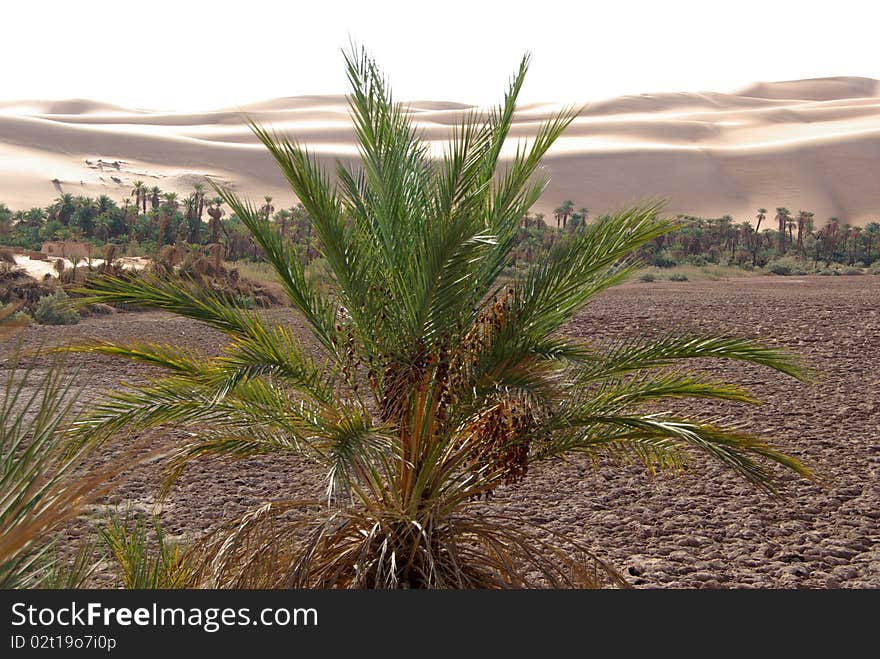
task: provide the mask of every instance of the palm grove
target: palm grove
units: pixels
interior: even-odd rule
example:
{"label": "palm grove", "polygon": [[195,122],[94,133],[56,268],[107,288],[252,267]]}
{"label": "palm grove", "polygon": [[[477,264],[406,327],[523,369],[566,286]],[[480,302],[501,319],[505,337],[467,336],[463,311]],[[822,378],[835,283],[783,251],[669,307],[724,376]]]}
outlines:
{"label": "palm grove", "polygon": [[[121,205],[106,195],[93,198],[64,193],[46,208],[12,211],[0,201],[0,246],[38,250],[43,241],[72,239],[92,242],[97,255],[109,244],[115,245],[114,254],[161,256],[163,247],[175,246],[179,249],[203,249],[215,253],[218,247],[227,260],[265,261],[262,250],[236,212],[227,215],[222,196],[207,197],[205,183],[195,183],[191,193],[185,197],[136,180]],[[659,267],[718,264],[748,269],[766,268],[779,274],[789,274],[781,267],[774,267],[774,261],[791,256],[814,268],[835,264],[865,267],[880,261],[880,222],[869,222],[864,227],[852,226],[832,216],[819,226],[813,212],[780,207],[772,211],[760,207],[753,218],[737,221],[729,215],[713,218],[678,215],[678,226],[639,249],[647,264]],[[567,200],[554,209],[552,222],[542,214],[524,213],[510,253],[509,266],[533,263],[550,248],[561,232],[570,232],[609,217],[603,214],[592,220],[587,209]],[[276,210],[271,196],[266,196],[258,210],[266,219],[272,221],[308,262],[320,256],[308,211],[303,204]]]}
{"label": "palm grove", "polygon": [[[72,350],[146,363],[160,371],[148,384],[128,384],[101,397],[72,427],[75,447],[94,446],[144,430],[171,426],[187,430],[163,459],[167,495],[174,497],[174,480],[194,460],[273,455],[313,460],[326,468],[326,498],[310,502],[287,500],[284,491],[245,516],[214,527],[169,564],[187,577],[171,583],[217,587],[466,587],[577,586],[615,581],[614,571],[591,557],[587,541],[514,520],[493,509],[491,492],[518,486],[535,463],[580,455],[600,466],[606,460],[643,463],[649,471],[681,471],[701,456],[719,461],[763,491],[774,492],[779,468],[811,476],[805,467],[762,439],[731,427],[657,412],[656,403],[693,398],[755,403],[747,390],[686,367],[690,361],[717,358],[747,361],[798,379],[805,373],[793,356],[753,340],[710,336],[631,338],[606,347],[569,339],[564,328],[597,293],[629,278],[640,263],[636,254],[677,229],[651,204],[625,209],[601,220],[555,234],[542,259],[512,278],[504,277],[528,213],[547,183],[539,168],[543,156],[577,113],[570,110],[554,117],[507,162],[500,159],[529,60],[524,59],[499,107],[469,117],[455,128],[442,159],[433,159],[407,115],[394,103],[384,78],[364,51],[351,50],[344,59],[352,89],[350,104],[362,156],[358,169],[337,168],[333,181],[304,147],[254,124],[253,129],[271,154],[307,213],[317,256],[326,261],[333,284],[329,292],[307,272],[306,258],[264,206],[255,205],[218,186],[217,195],[241,222],[278,277],[292,308],[302,317],[316,349],[307,348],[291,329],[172,276],[104,277],[88,281],[89,302],[150,307],[194,319],[227,335],[228,343],[218,355],[196,353],[175,344],[99,341],[73,346]],[[137,193],[141,211],[152,200]]]}

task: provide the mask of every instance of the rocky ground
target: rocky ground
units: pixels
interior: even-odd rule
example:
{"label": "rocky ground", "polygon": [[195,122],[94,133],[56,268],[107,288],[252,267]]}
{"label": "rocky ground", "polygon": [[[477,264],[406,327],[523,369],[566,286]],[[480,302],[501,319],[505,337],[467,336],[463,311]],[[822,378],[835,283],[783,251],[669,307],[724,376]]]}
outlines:
{"label": "rocky ground", "polygon": [[[818,484],[785,477],[784,499],[770,499],[715,464],[701,464],[684,477],[650,477],[636,467],[609,466],[596,471],[581,463],[538,465],[520,487],[496,493],[496,502],[520,518],[571,534],[617,568],[637,587],[741,587],[880,588],[880,277],[856,277],[756,277],[713,282],[658,282],[629,284],[603,294],[574,321],[567,331],[584,339],[606,342],[625,335],[664,333],[671,330],[760,336],[801,353],[818,375],[807,385],[746,364],[709,364],[718,375],[750,386],[765,403],[759,407],[714,404],[709,408],[692,405],[687,411],[729,417],[768,437],[811,467],[823,480]],[[270,498],[296,498],[321,494],[320,471],[296,461],[260,458],[229,464],[205,462],[191,466],[159,510],[167,533],[190,535]],[[63,343],[82,337],[171,341],[210,351],[220,344],[221,337],[193,322],[159,313],[124,313],[90,319],[71,327],[29,327],[24,334],[25,347]],[[123,380],[148,377],[151,369],[111,359],[72,357],[68,369],[81,365],[90,396]],[[160,462],[155,461],[139,466],[116,491],[114,500],[154,511]],[[173,431],[155,440],[159,444],[176,441]],[[271,312],[290,321],[287,310]]]}

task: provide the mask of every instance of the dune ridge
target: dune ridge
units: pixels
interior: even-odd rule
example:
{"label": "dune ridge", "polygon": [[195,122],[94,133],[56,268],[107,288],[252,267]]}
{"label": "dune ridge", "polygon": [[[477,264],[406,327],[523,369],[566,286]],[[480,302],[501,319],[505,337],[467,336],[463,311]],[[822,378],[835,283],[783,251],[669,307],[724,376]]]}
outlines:
{"label": "dune ridge", "polygon": [[[565,198],[595,215],[644,198],[666,198],[669,212],[709,216],[731,214],[739,221],[751,219],[757,206],[814,210],[820,223],[830,215],[856,225],[880,219],[880,82],[866,78],[840,77],[756,84],[734,93],[670,93],[627,96],[589,103],[544,161],[552,180],[535,210],[549,214]],[[330,166],[335,159],[350,163],[358,156],[344,96],[303,96],[274,99],[235,108],[181,113],[128,109],[107,103],[80,99],[61,101],[31,100],[0,102],[0,200],[14,209],[46,204],[61,192],[126,197],[135,179],[181,193],[206,174],[257,198],[272,193],[277,207],[295,202],[274,164],[246,126],[245,115],[308,144]],[[420,130],[439,153],[452,125],[476,108],[458,103],[416,100],[407,106]],[[539,123],[559,108],[550,103],[524,105],[517,110],[510,143],[533,136]]]}

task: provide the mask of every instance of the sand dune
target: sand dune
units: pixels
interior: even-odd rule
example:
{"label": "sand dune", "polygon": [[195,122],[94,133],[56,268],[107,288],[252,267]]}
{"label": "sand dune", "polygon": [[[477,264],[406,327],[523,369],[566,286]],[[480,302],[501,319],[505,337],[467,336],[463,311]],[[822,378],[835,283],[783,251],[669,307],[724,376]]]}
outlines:
{"label": "sand dune", "polygon": [[[735,93],[670,93],[621,97],[588,104],[545,161],[552,180],[537,209],[548,214],[563,198],[600,213],[643,198],[667,198],[670,212],[714,216],[729,213],[739,220],[751,219],[757,206],[814,210],[820,220],[835,215],[854,225],[880,219],[880,82],[863,78],[830,78],[757,84]],[[63,101],[30,100],[0,103],[0,200],[15,208],[46,204],[60,192],[127,197],[135,179],[183,193],[204,175],[211,175],[253,196],[274,195],[276,208],[294,201],[276,168],[245,124],[244,115],[308,143],[326,162],[353,161],[357,154],[344,96],[305,96],[275,99],[245,106],[198,113],[149,112],[78,99]],[[408,104],[416,123],[439,152],[451,126],[475,108],[456,103],[419,101]],[[551,103],[519,107],[510,143],[533,136],[540,121],[559,108]]]}

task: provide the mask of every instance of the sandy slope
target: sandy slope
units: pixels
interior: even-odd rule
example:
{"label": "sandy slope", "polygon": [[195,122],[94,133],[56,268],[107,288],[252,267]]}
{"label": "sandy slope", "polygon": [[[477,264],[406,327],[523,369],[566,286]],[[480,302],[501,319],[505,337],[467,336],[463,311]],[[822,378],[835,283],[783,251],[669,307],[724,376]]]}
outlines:
{"label": "sandy slope", "polygon": [[[708,216],[729,213],[738,219],[749,219],[757,206],[815,210],[820,221],[833,214],[848,222],[862,224],[880,216],[880,83],[866,78],[832,78],[756,84],[735,94],[705,93],[660,94],[620,97],[588,105],[545,161],[553,180],[537,209],[547,213],[564,198],[598,213],[644,197],[668,198],[670,210]],[[197,113],[157,113],[84,100],[0,102],[0,199],[14,208],[45,203],[60,191],[123,198],[137,178],[167,190],[186,191],[206,173],[255,195],[274,194],[276,208],[293,201],[275,167],[244,124],[242,112],[308,144],[330,163],[335,159],[351,160],[356,154],[344,96],[309,96],[276,99],[239,108]],[[440,148],[449,128],[472,108],[454,103],[419,101],[409,107],[426,136]],[[557,108],[550,104],[535,104],[521,107],[512,134],[518,139],[532,136],[538,123]]]}

